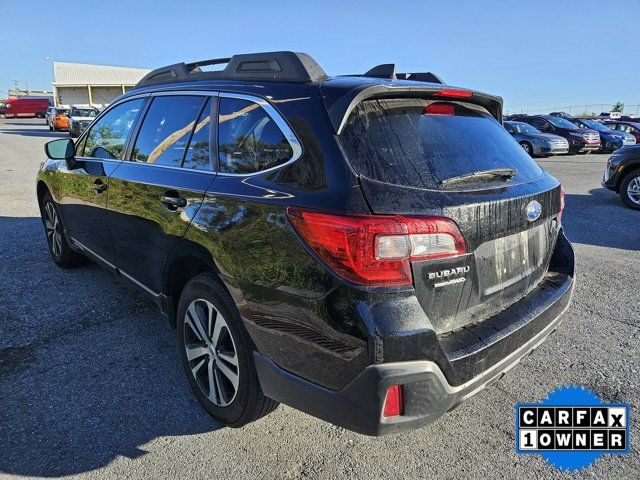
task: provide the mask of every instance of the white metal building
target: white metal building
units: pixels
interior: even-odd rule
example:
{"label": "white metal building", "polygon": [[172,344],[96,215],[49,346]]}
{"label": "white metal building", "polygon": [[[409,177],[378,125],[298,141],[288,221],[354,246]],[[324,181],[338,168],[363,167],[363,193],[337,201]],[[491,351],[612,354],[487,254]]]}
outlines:
{"label": "white metal building", "polygon": [[54,82],[52,83],[55,105],[62,105],[66,106],[75,105],[89,105],[97,107],[105,107],[117,97],[133,87],[149,70],[145,69],[61,62],[54,62]]}

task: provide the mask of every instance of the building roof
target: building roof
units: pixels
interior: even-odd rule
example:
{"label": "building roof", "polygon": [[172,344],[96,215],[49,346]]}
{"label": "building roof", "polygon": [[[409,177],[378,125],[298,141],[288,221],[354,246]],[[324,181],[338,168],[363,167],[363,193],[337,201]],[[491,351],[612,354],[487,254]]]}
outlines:
{"label": "building roof", "polygon": [[54,80],[53,85],[57,86],[74,85],[134,85],[145,75],[150,71],[147,69],[99,65],[86,64],[62,62],[54,62]]}

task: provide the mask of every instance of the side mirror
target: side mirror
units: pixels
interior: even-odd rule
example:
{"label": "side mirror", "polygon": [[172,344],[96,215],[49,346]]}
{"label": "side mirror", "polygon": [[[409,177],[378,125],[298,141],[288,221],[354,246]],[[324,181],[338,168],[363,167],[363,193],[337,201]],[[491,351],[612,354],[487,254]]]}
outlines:
{"label": "side mirror", "polygon": [[69,139],[56,139],[45,144],[45,152],[48,158],[55,160],[65,160],[68,168],[71,169],[75,168],[76,164],[75,159],[75,146],[73,140]]}

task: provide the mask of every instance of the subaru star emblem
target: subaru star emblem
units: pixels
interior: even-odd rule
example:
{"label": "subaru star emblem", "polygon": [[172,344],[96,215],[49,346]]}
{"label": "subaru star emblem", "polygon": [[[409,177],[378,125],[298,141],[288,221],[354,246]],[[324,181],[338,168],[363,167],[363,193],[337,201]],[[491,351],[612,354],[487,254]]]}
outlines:
{"label": "subaru star emblem", "polygon": [[529,203],[526,208],[526,212],[527,218],[530,222],[537,220],[540,216],[542,212],[542,207],[539,202],[534,200]]}

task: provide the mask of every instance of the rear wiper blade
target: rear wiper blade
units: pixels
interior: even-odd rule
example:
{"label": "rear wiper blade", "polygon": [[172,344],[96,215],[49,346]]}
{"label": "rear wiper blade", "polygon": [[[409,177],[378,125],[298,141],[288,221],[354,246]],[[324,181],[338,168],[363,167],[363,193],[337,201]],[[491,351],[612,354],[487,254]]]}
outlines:
{"label": "rear wiper blade", "polygon": [[507,180],[516,176],[517,170],[512,168],[498,168],[496,169],[492,169],[451,177],[441,181],[441,185],[449,185],[459,183],[474,182],[472,181],[496,178]]}

